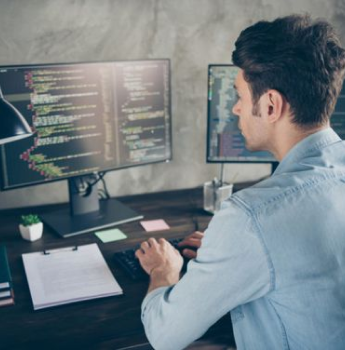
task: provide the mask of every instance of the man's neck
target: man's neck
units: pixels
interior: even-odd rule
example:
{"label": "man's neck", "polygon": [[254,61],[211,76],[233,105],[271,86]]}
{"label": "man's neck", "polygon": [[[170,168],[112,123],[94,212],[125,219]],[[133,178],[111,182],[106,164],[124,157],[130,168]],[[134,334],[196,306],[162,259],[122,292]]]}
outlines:
{"label": "man's neck", "polygon": [[330,125],[328,124],[311,128],[301,128],[290,123],[289,127],[281,128],[281,131],[276,133],[276,138],[272,144],[272,150],[270,150],[278,161],[280,162],[295,145],[307,137],[315,133],[328,128]]}

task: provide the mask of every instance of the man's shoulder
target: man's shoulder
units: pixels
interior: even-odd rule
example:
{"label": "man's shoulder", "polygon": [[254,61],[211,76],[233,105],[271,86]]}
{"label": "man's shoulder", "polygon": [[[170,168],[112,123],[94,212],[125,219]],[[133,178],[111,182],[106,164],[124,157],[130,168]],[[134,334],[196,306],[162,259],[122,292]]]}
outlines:
{"label": "man's shoulder", "polygon": [[284,201],[289,197],[294,196],[299,196],[316,187],[329,181],[333,181],[341,178],[345,181],[345,168],[332,169],[316,170],[311,166],[306,166],[304,170],[299,169],[288,173],[282,173],[278,175],[272,176],[252,186],[237,192],[232,195],[232,200],[252,213],[257,212],[261,209]]}
{"label": "man's shoulder", "polygon": [[283,190],[291,186],[287,184],[286,180],[279,177],[271,177],[257,183],[254,185],[247,188],[241,190],[233,194],[231,199],[239,206],[244,207],[248,212],[253,212],[259,208],[264,204],[269,202],[281,194]]}
{"label": "man's shoulder", "polygon": [[298,195],[300,189],[315,185],[325,179],[324,174],[320,173],[318,174],[313,171],[295,172],[282,174],[270,177],[252,186],[237,192],[234,194],[232,199],[241,206],[246,208],[249,212],[253,213],[258,211],[263,208],[284,200],[285,200],[287,196],[294,195]]}

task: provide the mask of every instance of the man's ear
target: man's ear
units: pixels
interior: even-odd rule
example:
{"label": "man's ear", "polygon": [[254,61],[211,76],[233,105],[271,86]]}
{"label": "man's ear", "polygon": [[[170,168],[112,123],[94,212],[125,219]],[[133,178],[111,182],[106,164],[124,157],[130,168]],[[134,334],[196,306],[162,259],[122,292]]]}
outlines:
{"label": "man's ear", "polygon": [[262,111],[266,116],[269,123],[274,123],[276,122],[284,115],[287,105],[285,97],[279,92],[277,90],[271,89],[266,92],[262,97],[263,97],[262,102],[261,100]]}

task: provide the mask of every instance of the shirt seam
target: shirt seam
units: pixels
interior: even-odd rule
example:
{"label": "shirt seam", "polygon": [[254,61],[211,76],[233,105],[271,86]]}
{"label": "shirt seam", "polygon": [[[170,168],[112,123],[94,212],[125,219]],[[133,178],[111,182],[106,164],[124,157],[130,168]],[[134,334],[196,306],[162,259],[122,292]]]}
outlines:
{"label": "shirt seam", "polygon": [[280,316],[275,307],[270,297],[267,297],[267,299],[271,306],[275,312],[279,320],[279,324],[281,329],[282,336],[284,340],[284,350],[289,350],[290,348],[289,344],[286,330]]}
{"label": "shirt seam", "polygon": [[236,206],[236,203],[238,207],[244,210],[246,214],[252,221],[254,225],[256,235],[259,241],[266,259],[268,270],[269,272],[270,286],[268,291],[267,294],[275,290],[276,284],[275,268],[274,267],[273,262],[269,253],[269,251],[263,239],[262,232],[260,226],[258,222],[256,213],[252,210],[248,204],[244,202],[241,198],[237,197],[231,198]]}
{"label": "shirt seam", "polygon": [[263,208],[273,204],[282,199],[287,199],[302,190],[306,190],[313,186],[317,186],[324,183],[324,181],[330,181],[338,178],[340,180],[345,177],[345,171],[340,173],[335,173],[327,175],[321,176],[317,179],[311,179],[306,181],[302,184],[287,188],[286,190],[282,192],[277,195],[272,197],[265,201],[254,206],[255,207],[250,207],[244,200],[236,196],[236,198],[239,202],[243,203],[243,207],[245,207],[249,213],[255,213],[256,216],[261,212]]}
{"label": "shirt seam", "polygon": [[311,147],[307,148],[306,150],[299,153],[300,158],[303,158],[309,154],[317,150],[321,150],[326,147],[329,146],[330,146],[336,143],[343,142],[341,141],[343,140],[339,139],[334,140],[332,136],[330,136],[326,138],[317,142]]}

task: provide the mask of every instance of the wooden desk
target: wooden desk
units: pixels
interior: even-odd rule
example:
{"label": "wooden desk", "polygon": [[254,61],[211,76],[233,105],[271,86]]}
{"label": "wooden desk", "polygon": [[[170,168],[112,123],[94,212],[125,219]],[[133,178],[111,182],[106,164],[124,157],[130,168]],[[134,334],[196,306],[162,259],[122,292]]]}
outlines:
{"label": "wooden desk", "polygon": [[[89,233],[65,239],[60,238],[46,227],[42,239],[32,243],[22,240],[18,231],[18,224],[20,215],[31,213],[42,213],[61,207],[61,205],[39,207],[27,209],[0,211],[0,244],[6,244],[13,281],[16,305],[0,308],[0,349],[121,349],[129,347],[133,349],[150,349],[147,343],[140,317],[140,307],[147,290],[147,282],[137,282],[130,279],[112,259],[113,252],[136,246],[144,240],[152,236],[157,237],[176,238],[184,236],[194,231],[193,218],[197,218],[200,230],[204,230],[212,217],[202,210],[201,189],[197,189],[133,196],[120,199],[121,201],[145,216],[145,220],[163,218],[171,226],[170,230],[151,234],[145,233],[138,221],[118,226],[128,236],[127,240],[103,244],[93,233]],[[124,295],[82,302],[34,311],[22,261],[20,254],[75,245],[94,243],[98,244],[111,270],[124,291]],[[226,349],[225,343],[228,347],[235,346],[231,330],[230,315],[226,316],[210,329],[202,339],[210,341],[214,344],[224,344],[213,349]],[[211,349],[210,347],[203,347],[201,342],[189,348]]]}

